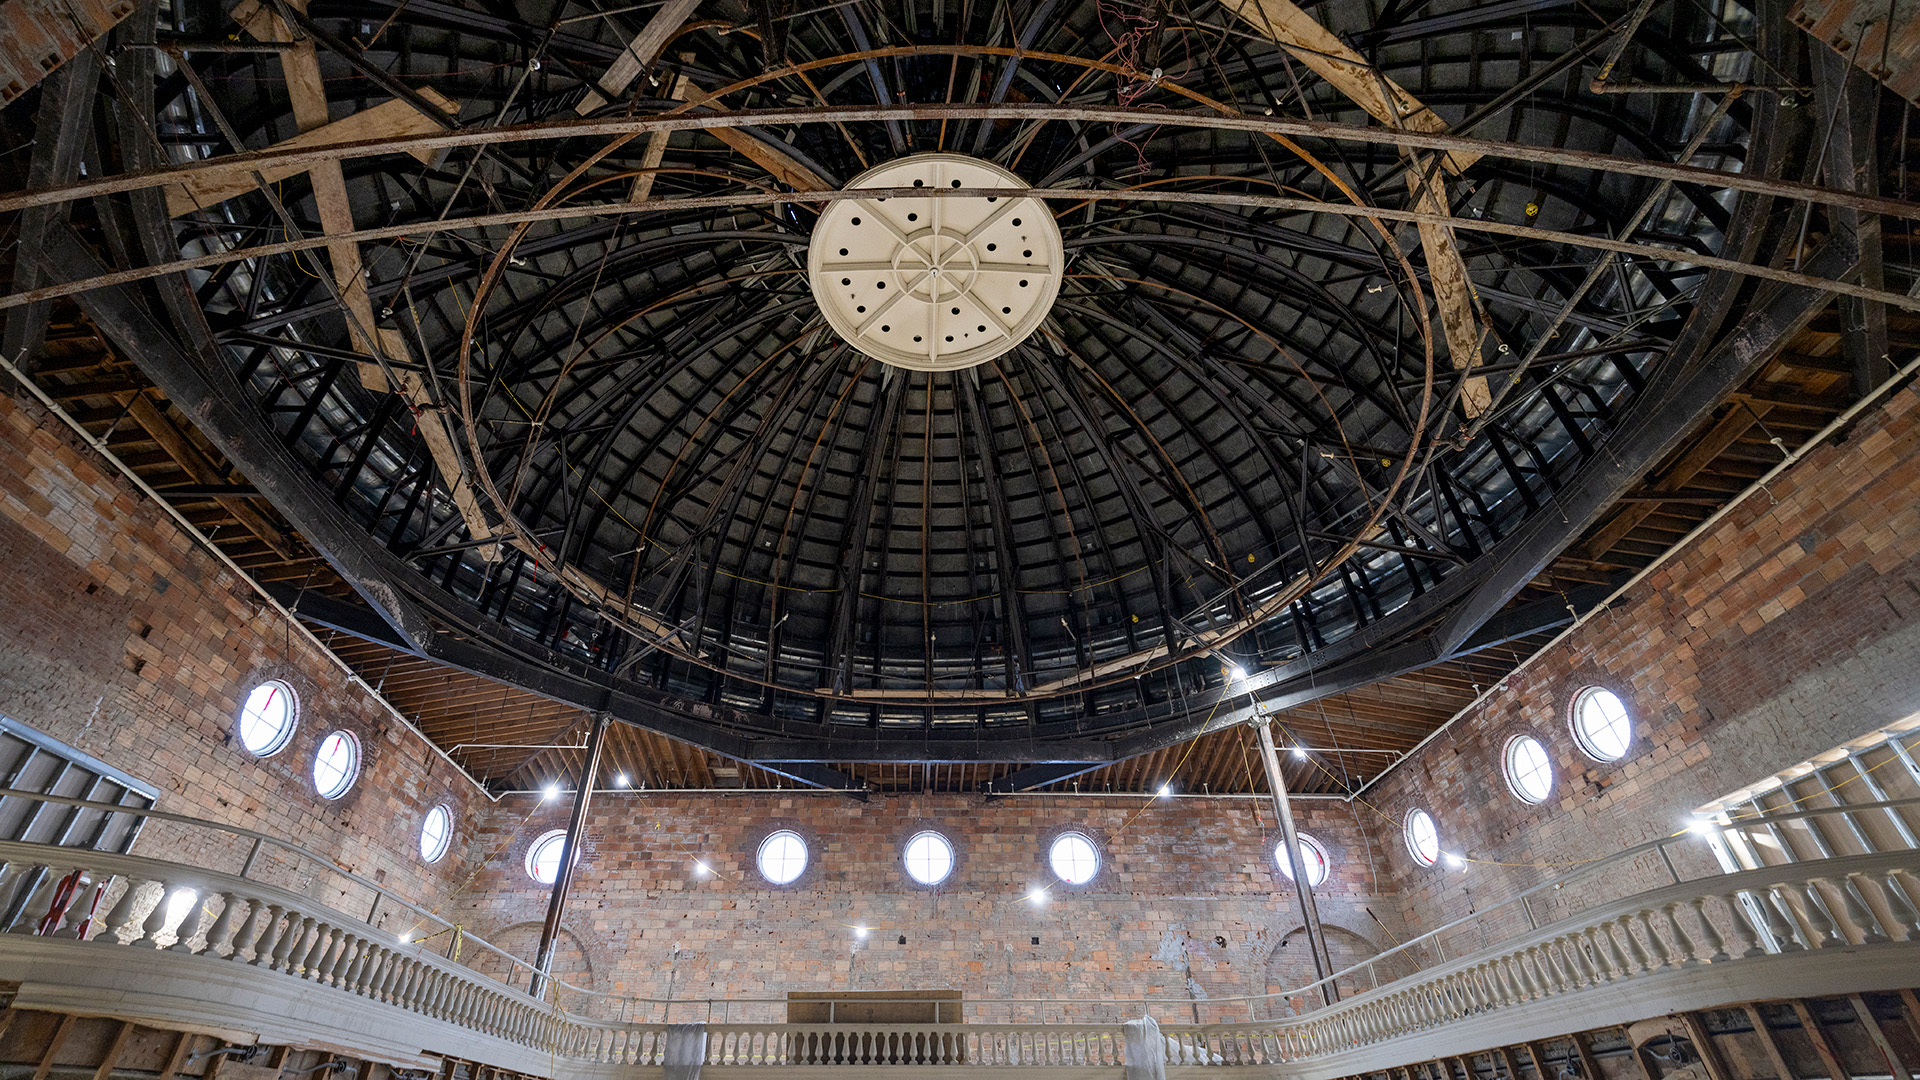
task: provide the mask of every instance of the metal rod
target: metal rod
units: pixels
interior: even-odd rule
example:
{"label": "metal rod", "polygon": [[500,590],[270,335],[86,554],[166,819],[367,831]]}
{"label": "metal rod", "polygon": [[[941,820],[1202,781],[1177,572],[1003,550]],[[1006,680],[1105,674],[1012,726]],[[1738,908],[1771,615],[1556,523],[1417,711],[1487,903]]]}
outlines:
{"label": "metal rod", "polygon": [[575,860],[591,801],[594,781],[604,745],[604,736],[610,717],[608,712],[595,713],[586,746],[586,757],[576,789],[576,795],[560,856],[536,958],[535,969],[530,980],[530,995],[541,998],[548,981],[555,943],[573,875]]}
{"label": "metal rod", "polygon": [[1308,938],[1316,975],[1324,1002],[1330,1005],[1340,1000],[1337,986],[1327,978],[1332,971],[1315,902],[1298,841],[1286,788],[1268,721],[1264,715],[1257,714],[1249,722],[1255,729],[1269,782],[1276,815],[1281,825],[1284,845]]}

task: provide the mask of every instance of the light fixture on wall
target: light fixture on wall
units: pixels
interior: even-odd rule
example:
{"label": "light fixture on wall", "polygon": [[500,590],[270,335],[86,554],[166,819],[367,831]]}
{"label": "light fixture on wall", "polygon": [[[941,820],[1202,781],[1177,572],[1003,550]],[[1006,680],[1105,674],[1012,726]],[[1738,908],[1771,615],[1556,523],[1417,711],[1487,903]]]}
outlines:
{"label": "light fixture on wall", "polygon": [[713,872],[705,863],[699,860],[695,860],[694,864],[695,868],[695,876],[701,878],[706,877]]}
{"label": "light fixture on wall", "polygon": [[1465,861],[1459,856],[1448,852],[1444,857],[1446,865],[1450,868],[1457,869],[1464,867]]}
{"label": "light fixture on wall", "polygon": [[543,801],[550,800],[558,796],[560,792],[560,786],[556,783],[550,783],[544,788],[542,796]]}
{"label": "light fixture on wall", "polygon": [[1170,783],[1163,783],[1158,790],[1157,797],[1171,797],[1172,791]]}
{"label": "light fixture on wall", "polygon": [[618,774],[615,778],[615,786],[621,788],[627,788],[630,782],[628,775],[623,772]]}
{"label": "light fixture on wall", "polygon": [[863,925],[856,925],[854,928],[856,938],[863,940],[867,938],[869,931],[867,927]]}
{"label": "light fixture on wall", "polygon": [[1297,759],[1305,759],[1307,756],[1307,748],[1297,745],[1291,749],[1293,757]]}

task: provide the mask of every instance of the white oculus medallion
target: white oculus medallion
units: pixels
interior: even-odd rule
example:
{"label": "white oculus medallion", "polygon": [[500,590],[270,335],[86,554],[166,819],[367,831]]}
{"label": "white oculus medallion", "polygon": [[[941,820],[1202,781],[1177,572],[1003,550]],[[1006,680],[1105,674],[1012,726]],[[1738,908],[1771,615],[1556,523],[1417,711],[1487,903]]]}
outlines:
{"label": "white oculus medallion", "polygon": [[[830,204],[814,227],[807,264],[812,291],[829,324],[860,352],[890,364],[923,371],[953,371],[985,363],[1013,349],[1041,324],[1058,294],[1064,262],[1062,238],[1051,214],[1040,200],[1013,194],[1007,196],[843,199]],[[952,188],[1021,190],[1029,186],[1013,173],[987,162],[959,154],[925,153],[889,161],[854,178],[848,188]]]}

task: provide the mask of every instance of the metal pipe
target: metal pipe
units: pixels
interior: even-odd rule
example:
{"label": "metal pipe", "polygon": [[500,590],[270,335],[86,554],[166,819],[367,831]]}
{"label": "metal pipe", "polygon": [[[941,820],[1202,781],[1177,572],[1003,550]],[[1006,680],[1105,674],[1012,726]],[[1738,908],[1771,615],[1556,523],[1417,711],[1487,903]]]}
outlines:
{"label": "metal pipe", "polygon": [[1262,758],[1268,776],[1275,812],[1281,826],[1283,841],[1309,942],[1317,980],[1325,1003],[1330,1005],[1340,1000],[1337,986],[1327,978],[1332,971],[1315,902],[1302,857],[1285,784],[1267,718],[1258,713],[1250,722],[1257,734]]}
{"label": "metal pipe", "polygon": [[611,715],[603,711],[595,714],[586,745],[586,754],[556,872],[529,989],[531,996],[541,998],[548,982],[555,943],[573,875],[575,861],[591,800],[594,780],[604,747],[604,737]]}

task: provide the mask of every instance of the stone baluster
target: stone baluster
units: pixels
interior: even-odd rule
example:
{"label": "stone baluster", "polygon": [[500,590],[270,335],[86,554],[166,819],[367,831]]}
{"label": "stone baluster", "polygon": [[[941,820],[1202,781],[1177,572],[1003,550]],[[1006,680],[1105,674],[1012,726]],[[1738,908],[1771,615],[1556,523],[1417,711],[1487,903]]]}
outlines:
{"label": "stone baluster", "polygon": [[[243,901],[238,894],[226,892],[212,895],[219,895],[221,902],[220,911],[213,924],[204,931],[205,943],[203,955],[219,958],[219,947],[228,943],[233,934],[237,910]],[[233,947],[239,948],[236,941]]]}
{"label": "stone baluster", "polygon": [[395,1000],[393,993],[399,983],[404,972],[405,958],[393,950],[387,949],[388,961],[373,995],[378,1000],[391,1002]]}
{"label": "stone baluster", "polygon": [[1630,974],[1626,958],[1612,932],[1611,925],[1604,922],[1588,929],[1588,932],[1594,942],[1596,955],[1605,966],[1605,975],[1608,982],[1615,981]]}
{"label": "stone baluster", "polygon": [[1768,887],[1757,896],[1767,920],[1767,930],[1780,952],[1800,951],[1804,948],[1799,939],[1799,933],[1783,891],[1777,887]]}
{"label": "stone baluster", "polygon": [[91,939],[94,943],[106,945],[120,945],[122,934],[132,922],[137,905],[137,894],[142,891],[145,881],[123,876],[124,889],[105,917],[103,931]]}
{"label": "stone baluster", "polygon": [[158,949],[157,937],[164,930],[171,899],[176,890],[173,881],[162,881],[159,893],[146,919],[141,926],[140,935],[132,944],[143,944]]}
{"label": "stone baluster", "polygon": [[49,928],[48,936],[71,939],[78,936],[72,928],[86,917],[92,876],[89,871],[82,869],[74,872],[77,876],[67,902],[58,912],[52,912],[54,922]]}
{"label": "stone baluster", "polygon": [[344,933],[342,940],[342,944],[338,954],[327,968],[326,981],[329,985],[343,988],[348,985],[346,977],[354,961],[365,946],[365,939],[356,934]]}
{"label": "stone baluster", "polygon": [[195,952],[192,942],[194,938],[209,929],[213,918],[209,910],[211,894],[201,895],[196,892],[194,903],[182,916],[175,928],[175,941],[168,951],[187,953]]}
{"label": "stone baluster", "polygon": [[1645,930],[1648,950],[1652,959],[1648,971],[1656,970],[1677,964],[1674,954],[1667,946],[1658,931],[1655,913],[1652,909],[1643,909],[1633,915],[1633,922]]}
{"label": "stone baluster", "polygon": [[1856,879],[1857,875],[1851,875],[1838,879],[1826,879],[1841,898],[1846,919],[1861,933],[1861,944],[1886,943],[1892,939],[1883,931],[1878,919],[1865,902]]}
{"label": "stone baluster", "polygon": [[287,910],[278,904],[269,904],[266,908],[266,916],[261,925],[260,935],[252,943],[252,958],[249,965],[271,967],[273,963],[273,952],[283,934],[290,930],[296,920],[288,917],[283,925],[282,917]]}
{"label": "stone baluster", "polygon": [[1754,925],[1741,893],[1721,894],[1719,898],[1728,911],[1730,927],[1741,948],[1735,958],[1745,958],[1764,954],[1766,950],[1760,944],[1760,934],[1765,933],[1765,927]]}
{"label": "stone baluster", "polygon": [[297,947],[307,937],[316,920],[312,917],[289,911],[287,918],[287,928],[274,948],[271,960],[271,969],[280,972],[290,971],[298,954]]}
{"label": "stone baluster", "polygon": [[1592,956],[1589,939],[1585,934],[1577,931],[1565,937],[1568,950],[1579,972],[1581,985],[1588,987],[1597,986],[1604,980]]}
{"label": "stone baluster", "polygon": [[1656,966],[1634,932],[1634,915],[1622,915],[1615,922],[1623,938],[1629,964],[1626,970],[1630,974],[1653,971]]}
{"label": "stone baluster", "polygon": [[1902,941],[1920,941],[1920,914],[1910,900],[1899,870],[1887,872],[1882,878],[1883,890],[1892,917],[1903,928]]}
{"label": "stone baluster", "polygon": [[309,947],[296,959],[294,969],[302,978],[312,979],[316,968],[324,954],[333,932],[331,925],[323,921],[316,920]]}
{"label": "stone baluster", "polygon": [[1815,879],[1800,883],[1799,888],[1805,899],[1805,919],[1817,939],[1813,947],[1821,948],[1849,944],[1838,931],[1837,925],[1828,915],[1824,898]]}
{"label": "stone baluster", "polygon": [[1695,897],[1688,902],[1700,927],[1706,948],[1712,951],[1705,958],[1708,963],[1722,962],[1731,959],[1726,942],[1707,912],[1704,897]]}
{"label": "stone baluster", "polygon": [[1673,943],[1674,961],[1675,966],[1684,967],[1697,966],[1700,962],[1698,945],[1688,936],[1676,914],[1681,902],[1676,901],[1663,905],[1660,910]]}
{"label": "stone baluster", "polygon": [[33,892],[13,924],[7,928],[9,932],[30,935],[38,934],[41,925],[51,912],[59,890],[60,883],[70,871],[69,867],[48,865],[40,868],[37,882],[30,874],[28,880]]}

